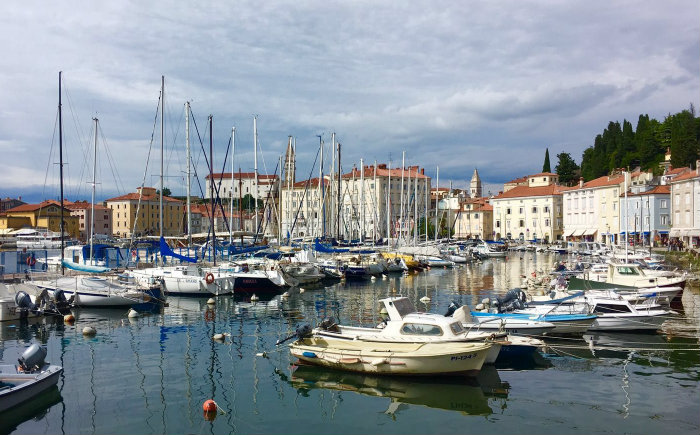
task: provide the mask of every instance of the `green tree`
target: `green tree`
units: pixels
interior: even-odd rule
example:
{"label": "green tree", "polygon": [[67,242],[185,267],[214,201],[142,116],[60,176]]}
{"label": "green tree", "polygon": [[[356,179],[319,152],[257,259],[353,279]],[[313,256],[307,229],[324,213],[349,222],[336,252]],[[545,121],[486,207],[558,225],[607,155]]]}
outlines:
{"label": "green tree", "polygon": [[546,150],[544,162],[542,172],[547,173],[551,172],[550,159],[549,155],[548,148]]}
{"label": "green tree", "polygon": [[579,167],[572,158],[569,153],[563,152],[557,155],[558,163],[555,169],[557,174],[559,175],[559,183],[566,185],[572,185],[576,181],[575,179],[576,173]]}

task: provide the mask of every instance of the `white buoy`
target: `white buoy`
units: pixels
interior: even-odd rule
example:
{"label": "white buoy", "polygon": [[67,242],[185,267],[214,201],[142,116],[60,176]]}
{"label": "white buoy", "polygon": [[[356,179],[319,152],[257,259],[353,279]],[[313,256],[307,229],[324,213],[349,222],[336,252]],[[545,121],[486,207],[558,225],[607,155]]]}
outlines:
{"label": "white buoy", "polygon": [[305,289],[303,288],[299,288],[299,293],[304,293],[305,291]]}
{"label": "white buoy", "polygon": [[216,333],[218,334],[214,334],[213,339],[217,341],[223,341],[225,339],[225,335],[221,333]]}
{"label": "white buoy", "polygon": [[86,326],[85,328],[84,326],[82,333],[86,336],[92,336],[96,334],[96,329],[90,326]]}
{"label": "white buoy", "polygon": [[256,294],[253,294],[250,299],[252,301],[258,301],[259,299]]}
{"label": "white buoy", "polygon": [[427,295],[420,298],[420,301],[425,304],[429,303],[431,300]]}
{"label": "white buoy", "polygon": [[386,280],[387,279],[387,275],[386,274],[382,274],[382,280]]}
{"label": "white buoy", "polygon": [[128,313],[128,317],[131,318],[136,318],[140,316],[140,315],[137,311],[132,308],[130,308]]}
{"label": "white buoy", "polygon": [[483,303],[479,303],[481,304],[477,304],[475,307],[476,310],[479,311],[483,310],[485,307]]}
{"label": "white buoy", "polygon": [[480,302],[485,305],[490,305],[490,298],[485,298]]}
{"label": "white buoy", "polygon": [[216,303],[215,299],[211,298],[210,297],[207,301],[207,304],[212,305],[214,305]]}
{"label": "white buoy", "polygon": [[374,276],[371,276],[371,281],[375,281],[376,280],[376,276],[372,275]]}

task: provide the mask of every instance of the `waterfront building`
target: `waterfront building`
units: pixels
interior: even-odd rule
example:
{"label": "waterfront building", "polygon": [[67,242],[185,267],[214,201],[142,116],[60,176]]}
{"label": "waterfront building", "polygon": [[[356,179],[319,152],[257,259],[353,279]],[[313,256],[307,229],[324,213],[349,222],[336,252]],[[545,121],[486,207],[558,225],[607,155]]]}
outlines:
{"label": "waterfront building", "polygon": [[[235,200],[246,197],[248,195],[255,199],[257,191],[257,198],[258,202],[264,202],[268,197],[276,199],[278,195],[278,177],[275,175],[266,175],[258,174],[256,179],[254,172],[237,172],[232,175],[229,171],[224,173],[214,173],[213,178],[219,190],[219,199]],[[210,199],[210,191],[211,173],[205,177],[206,183],[206,188],[204,195],[204,199]],[[216,195],[216,189],[214,194]]]}
{"label": "waterfront building", "polygon": [[492,231],[494,239],[509,238],[525,240],[541,240],[547,242],[562,239],[563,230],[562,213],[562,197],[561,188],[558,184],[558,175],[551,173],[540,173],[514,180],[504,185],[504,191],[491,199],[490,203],[493,207],[493,227]]}
{"label": "waterfront building", "polygon": [[[130,237],[134,232],[136,236],[155,235],[160,235],[160,196],[154,187],[139,187],[136,192],[105,200],[106,206],[112,211],[113,235],[117,237]],[[178,236],[183,234],[185,206],[183,202],[171,197],[163,196],[163,236]]]}
{"label": "waterfront building", "polygon": [[620,197],[620,225],[622,233],[628,231],[630,243],[637,245],[650,246],[651,243],[658,245],[667,241],[670,228],[670,185],[643,185],[647,190],[640,189],[638,185],[628,193],[627,198],[623,193]]}
{"label": "waterfront building", "polygon": [[[15,229],[26,228],[44,228],[60,234],[61,220],[61,205],[59,201],[53,200],[47,200],[37,204],[23,204],[5,211],[4,215],[0,217],[0,229],[6,229],[11,228]],[[66,206],[66,202],[64,201],[63,213],[64,227],[65,233],[74,238],[79,237],[79,219],[75,216],[71,216],[71,211]]]}
{"label": "waterfront building", "polygon": [[[255,214],[251,211],[244,210],[240,212],[235,206],[233,212],[226,206],[220,207],[216,205],[214,215],[214,229],[217,236],[226,237],[229,232],[229,228],[233,232],[240,231],[255,232]],[[192,218],[193,234],[200,233],[207,233],[211,231],[211,204],[199,204],[197,205],[191,205],[191,216],[197,216],[197,219]],[[262,220],[263,214],[261,210],[258,215],[259,220]]]}
{"label": "waterfront building", "polygon": [[[76,201],[74,202],[64,201],[65,207],[70,210],[70,214],[78,218],[80,234],[80,240],[85,242],[89,240],[91,232],[93,211],[92,213],[92,205],[86,201]],[[112,225],[112,214],[110,209],[100,204],[94,204],[94,216],[95,220],[94,231],[94,235],[112,236],[113,232]]]}
{"label": "waterfront building", "polygon": [[688,168],[684,172],[670,180],[671,212],[671,216],[672,228],[670,232],[670,237],[679,239],[688,247],[696,247],[700,246],[700,160],[697,160],[695,170]]}
{"label": "waterfront building", "polygon": [[563,237],[568,241],[594,241],[610,244],[615,243],[620,233],[620,197],[624,190],[626,172],[615,171],[610,175],[602,176],[584,183],[581,177],[578,185],[573,187],[562,187],[563,219]]}
{"label": "waterfront building", "polygon": [[[387,229],[391,238],[399,236],[407,243],[414,237],[415,226],[425,214],[427,194],[430,190],[430,177],[426,176],[423,169],[415,165],[401,169],[388,169],[386,164],[375,165],[366,165],[361,169],[355,168],[341,176],[340,201],[338,201],[338,176],[324,175],[322,183],[318,177],[296,182],[289,187],[283,185],[281,201],[282,237],[339,237],[343,239],[370,239],[375,240],[387,237]],[[403,196],[401,187],[403,174]],[[340,209],[336,206],[340,202]]]}
{"label": "waterfront building", "polygon": [[21,200],[21,196],[20,196],[16,199],[7,197],[3,199],[0,200],[0,213],[2,213],[8,210],[21,205],[26,204],[25,202]]}
{"label": "waterfront building", "polygon": [[485,197],[479,198],[467,198],[460,204],[460,208],[457,214],[454,226],[454,237],[467,239],[471,238],[485,240],[493,240],[493,207],[489,202],[489,198]]}

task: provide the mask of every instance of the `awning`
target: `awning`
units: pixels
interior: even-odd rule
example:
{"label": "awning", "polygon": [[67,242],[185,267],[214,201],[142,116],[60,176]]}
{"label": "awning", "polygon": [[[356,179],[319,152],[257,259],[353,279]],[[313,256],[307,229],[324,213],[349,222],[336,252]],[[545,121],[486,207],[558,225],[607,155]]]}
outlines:
{"label": "awning", "polygon": [[689,236],[692,237],[700,237],[700,230],[690,230],[689,232]]}
{"label": "awning", "polygon": [[657,232],[659,233],[657,234],[667,234],[670,232],[666,230],[661,230]]}
{"label": "awning", "polygon": [[585,230],[583,235],[587,235],[586,236],[590,235],[594,235],[597,231],[596,229],[588,229],[586,230]]}
{"label": "awning", "polygon": [[575,230],[571,229],[569,229],[565,231],[563,235],[565,237],[569,237],[573,234]]}
{"label": "awning", "polygon": [[574,234],[574,236],[583,236],[585,231],[584,229],[579,229],[581,230],[576,230]]}

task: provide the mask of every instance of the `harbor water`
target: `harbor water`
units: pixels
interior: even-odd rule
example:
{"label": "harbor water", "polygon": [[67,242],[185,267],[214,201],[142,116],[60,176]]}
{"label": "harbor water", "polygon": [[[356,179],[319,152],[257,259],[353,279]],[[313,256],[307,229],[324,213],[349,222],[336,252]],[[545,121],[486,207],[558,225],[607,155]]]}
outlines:
{"label": "harbor water", "polygon": [[[216,297],[216,305],[207,305],[207,298],[168,297],[167,306],[156,307],[137,318],[128,318],[126,309],[75,309],[76,323],[66,326],[61,318],[0,325],[0,361],[13,364],[29,344],[40,343],[48,349],[47,361],[65,368],[57,386],[31,401],[0,416],[0,433],[35,434],[161,434],[165,433],[356,434],[360,433],[407,434],[493,433],[586,434],[596,433],[693,434],[700,433],[700,291],[688,286],[677,314],[658,334],[588,334],[581,338],[549,339],[539,358],[503,366],[486,366],[476,378],[376,377],[309,367],[296,367],[286,345],[276,346],[277,340],[290,336],[301,323],[314,325],[330,315],[344,324],[375,325],[380,322],[377,299],[393,295],[407,295],[420,310],[443,314],[452,300],[473,307],[486,297],[492,298],[521,285],[522,276],[548,270],[560,258],[557,254],[526,252],[449,269],[434,269],[417,273],[390,275],[373,280],[337,282],[288,290],[289,296],[278,295],[253,301],[227,296]],[[204,417],[202,404],[212,398],[220,408],[213,420]],[[81,334],[84,326],[94,326],[98,333],[90,338]],[[225,334],[221,341],[211,339],[217,333]]]}

